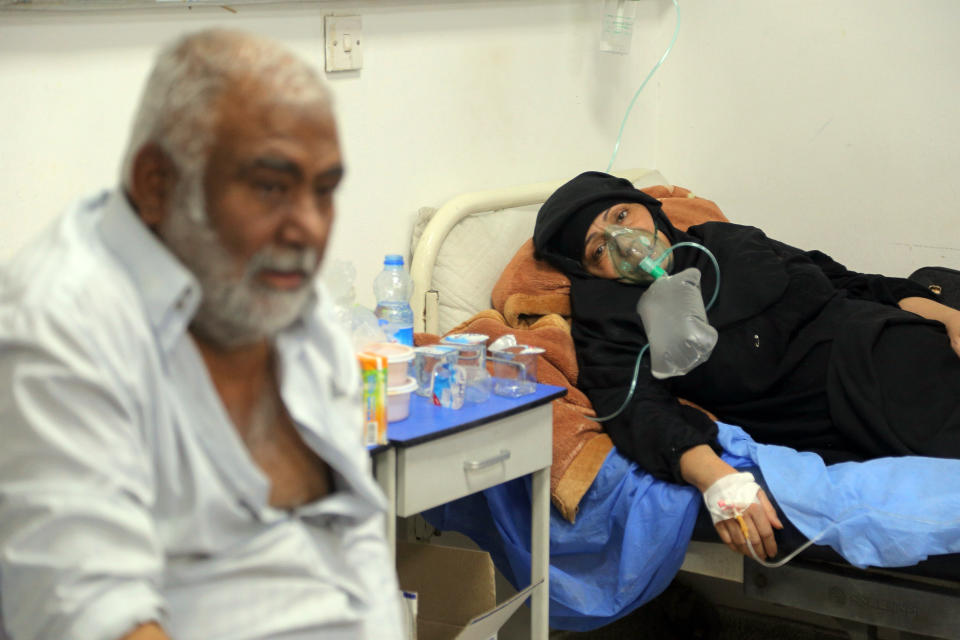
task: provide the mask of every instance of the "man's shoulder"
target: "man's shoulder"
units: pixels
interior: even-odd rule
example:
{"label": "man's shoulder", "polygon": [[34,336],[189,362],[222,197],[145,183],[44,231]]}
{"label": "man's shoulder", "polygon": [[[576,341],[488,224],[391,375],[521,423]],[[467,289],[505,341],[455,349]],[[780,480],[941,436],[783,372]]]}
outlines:
{"label": "man's shoulder", "polygon": [[63,214],[19,251],[9,262],[0,267],[0,318],[6,319],[2,326],[8,328],[18,323],[13,320],[48,320],[59,324],[81,326],[92,320],[109,322],[139,306],[130,279],[103,245],[96,228],[98,220],[95,198],[83,201]]}

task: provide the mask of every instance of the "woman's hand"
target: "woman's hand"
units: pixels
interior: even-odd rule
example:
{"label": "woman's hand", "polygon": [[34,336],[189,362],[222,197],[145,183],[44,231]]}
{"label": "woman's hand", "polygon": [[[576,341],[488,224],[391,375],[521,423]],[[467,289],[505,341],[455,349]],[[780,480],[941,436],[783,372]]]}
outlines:
{"label": "woman's hand", "polygon": [[[752,503],[742,516],[748,530],[749,543],[753,546],[757,556],[762,560],[776,555],[777,549],[773,528],[782,530],[783,526],[775,511],[762,489],[757,493],[760,504]],[[716,523],[715,527],[721,539],[730,549],[751,557],[740,525],[736,517]]]}
{"label": "woman's hand", "polygon": [[[688,450],[681,455],[680,462],[681,474],[687,482],[696,487],[703,493],[722,477],[739,472],[734,468],[725,462],[707,445],[699,445]],[[784,528],[775,510],[761,489],[757,495],[760,503],[750,505],[742,515],[748,530],[748,536],[758,556],[762,559],[776,555],[777,548],[772,529]],[[733,518],[718,522],[714,525],[722,541],[733,550],[749,556],[749,551],[738,521]]]}
{"label": "woman's hand", "polygon": [[929,299],[917,297],[911,297],[900,300],[899,304],[900,308],[929,319],[938,321],[944,324],[952,348],[959,357],[960,355],[960,311]]}

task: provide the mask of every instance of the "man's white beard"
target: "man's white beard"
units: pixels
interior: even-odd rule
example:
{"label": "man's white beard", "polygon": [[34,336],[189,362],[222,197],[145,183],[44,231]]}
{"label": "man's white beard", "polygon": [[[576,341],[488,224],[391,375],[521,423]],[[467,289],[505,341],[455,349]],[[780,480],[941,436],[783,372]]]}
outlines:
{"label": "man's white beard", "polygon": [[[202,184],[195,180],[193,184],[179,186],[174,197],[172,210],[158,230],[166,245],[197,278],[202,290],[201,302],[190,328],[199,336],[221,347],[232,348],[248,345],[273,336],[296,320],[311,296],[313,280],[317,270],[316,249],[294,249],[269,246],[259,251],[244,265],[240,274],[234,260],[223,246],[216,231],[211,227],[205,214]],[[284,271],[298,270],[309,274],[303,285],[293,290],[276,290],[257,281],[256,274],[264,269]]]}

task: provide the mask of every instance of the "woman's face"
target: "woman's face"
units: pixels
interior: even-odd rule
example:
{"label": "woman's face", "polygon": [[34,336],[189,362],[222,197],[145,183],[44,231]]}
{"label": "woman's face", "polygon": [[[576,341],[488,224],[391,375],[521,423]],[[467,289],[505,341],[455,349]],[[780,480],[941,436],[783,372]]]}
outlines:
{"label": "woman's face", "polygon": [[[588,229],[585,242],[583,265],[589,274],[599,277],[613,279],[621,278],[607,253],[606,239],[604,235],[604,229],[609,225],[615,225],[646,230],[652,233],[657,232],[652,218],[646,207],[638,203],[623,203],[612,206],[599,214]],[[669,246],[669,242],[661,233],[658,237],[665,246]]]}

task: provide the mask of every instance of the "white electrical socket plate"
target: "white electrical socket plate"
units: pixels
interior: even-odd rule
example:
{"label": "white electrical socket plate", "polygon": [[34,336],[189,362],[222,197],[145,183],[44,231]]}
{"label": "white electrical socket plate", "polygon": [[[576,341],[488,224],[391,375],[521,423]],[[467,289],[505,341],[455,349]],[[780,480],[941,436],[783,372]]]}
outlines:
{"label": "white electrical socket plate", "polygon": [[363,42],[362,33],[362,21],[360,16],[342,16],[326,15],[324,19],[325,43],[325,68],[327,72],[357,70],[361,69],[363,60],[362,53]]}

